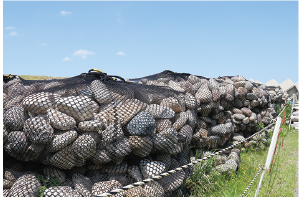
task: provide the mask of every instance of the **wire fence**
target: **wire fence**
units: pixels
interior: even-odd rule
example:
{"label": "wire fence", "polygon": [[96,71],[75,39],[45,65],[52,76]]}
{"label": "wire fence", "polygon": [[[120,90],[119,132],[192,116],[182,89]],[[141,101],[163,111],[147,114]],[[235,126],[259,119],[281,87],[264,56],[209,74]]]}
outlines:
{"label": "wire fence", "polygon": [[109,192],[98,195],[97,197],[106,197],[126,191],[136,187],[144,185],[155,180],[158,180],[169,175],[187,168],[196,164],[200,162],[205,161],[215,156],[223,153],[230,149],[231,149],[237,146],[238,145],[243,143],[249,140],[260,133],[269,128],[275,124],[273,121],[272,123],[267,126],[261,130],[257,132],[245,139],[241,141],[235,143],[228,147],[214,153],[203,158],[195,160],[190,163],[177,168],[158,175],[144,180],[142,181],[131,184],[118,189],[115,189]]}
{"label": "wire fence", "polygon": [[257,177],[260,173],[264,166],[260,166],[260,169],[259,170],[249,185],[241,196],[242,198],[244,196],[251,186]]}
{"label": "wire fence", "polygon": [[[98,195],[97,197],[106,197],[123,192],[130,189],[144,185],[147,183],[155,181],[174,173],[178,171],[181,171],[200,162],[205,161],[217,155],[221,154],[230,149],[234,148],[234,147],[247,141],[260,133],[274,125],[275,125],[276,122],[281,113],[286,110],[286,107],[290,105],[286,102],[285,106],[275,119],[271,120],[271,123],[267,126],[261,130],[257,132],[245,139],[241,141],[235,143],[228,147],[214,153],[203,158],[195,160],[190,163],[177,168],[158,175],[144,180],[142,181],[131,184],[118,189],[115,189],[109,192]],[[244,192],[241,197],[243,197],[247,191],[251,186],[265,165],[263,165],[254,178]]]}

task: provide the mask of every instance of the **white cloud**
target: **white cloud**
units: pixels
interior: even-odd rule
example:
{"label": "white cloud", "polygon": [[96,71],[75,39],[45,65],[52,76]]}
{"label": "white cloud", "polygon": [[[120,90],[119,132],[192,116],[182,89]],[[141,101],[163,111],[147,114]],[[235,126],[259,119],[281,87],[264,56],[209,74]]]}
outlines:
{"label": "white cloud", "polygon": [[121,52],[119,52],[115,55],[125,55],[125,53],[120,51]]}
{"label": "white cloud", "polygon": [[17,32],[12,32],[8,35],[14,36],[17,35]]}
{"label": "white cloud", "polygon": [[47,43],[41,43],[38,45],[47,46]]}
{"label": "white cloud", "polygon": [[14,27],[8,26],[3,29],[7,30],[12,30],[16,28]]}
{"label": "white cloud", "polygon": [[75,56],[79,56],[83,58],[84,60],[87,56],[88,55],[94,55],[95,53],[94,52],[90,52],[86,50],[81,50],[83,49],[76,51],[72,54]]}
{"label": "white cloud", "polygon": [[68,57],[66,57],[61,61],[70,61],[73,60]]}
{"label": "white cloud", "polygon": [[62,16],[65,16],[71,14],[71,12],[67,11],[62,11],[60,12]]}

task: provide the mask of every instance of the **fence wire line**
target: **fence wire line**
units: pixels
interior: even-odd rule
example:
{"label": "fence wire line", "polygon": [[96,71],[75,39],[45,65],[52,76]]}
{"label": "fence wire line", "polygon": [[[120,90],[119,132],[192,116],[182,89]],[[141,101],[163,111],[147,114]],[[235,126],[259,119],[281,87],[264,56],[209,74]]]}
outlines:
{"label": "fence wire line", "polygon": [[[250,185],[249,185],[241,196],[242,197],[243,197],[250,187],[261,171],[262,169],[265,165],[263,165],[258,172],[254,178],[251,182]],[[287,110],[286,109],[289,105],[290,104],[286,103],[283,109],[278,115],[279,118],[280,116],[280,115],[283,111]],[[284,114],[284,119],[285,117],[285,112]],[[278,136],[279,138],[279,135]],[[275,155],[275,152],[274,153]],[[271,169],[270,170],[271,172]]]}
{"label": "fence wire line", "polygon": [[264,166],[265,165],[261,166],[255,177],[253,179],[249,185],[241,196],[242,198],[245,194],[249,189],[257,177],[263,168]]}
{"label": "fence wire line", "polygon": [[[195,160],[188,164],[166,172],[138,182],[125,186],[121,188],[110,191],[106,193],[101,194],[95,197],[106,197],[111,196],[114,194],[120,193],[145,184],[151,182],[155,180],[158,180],[164,177],[187,168],[196,164],[203,161],[207,160],[216,155],[222,154],[223,153],[227,150],[233,148],[238,145],[250,139],[263,131],[268,128],[275,124],[275,122],[273,122],[261,130],[255,133],[242,141],[240,141],[230,146],[212,154],[203,158]],[[272,121],[276,121],[276,118],[275,120]]]}

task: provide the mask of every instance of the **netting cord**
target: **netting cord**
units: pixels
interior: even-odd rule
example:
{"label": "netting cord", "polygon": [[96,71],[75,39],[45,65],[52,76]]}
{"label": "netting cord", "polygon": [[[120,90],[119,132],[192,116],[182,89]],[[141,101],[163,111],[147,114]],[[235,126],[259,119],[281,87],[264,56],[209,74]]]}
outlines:
{"label": "netting cord", "polygon": [[[115,81],[116,79],[114,78],[117,78],[123,81],[124,83],[125,81],[122,77],[113,75],[114,76],[110,75],[107,75],[107,73],[104,73],[100,70],[94,69],[90,69],[88,72],[89,75],[94,74],[102,81],[106,82],[110,80],[111,80]],[[96,71],[94,72],[91,71]],[[86,75],[85,73],[84,75]]]}
{"label": "netting cord", "polygon": [[255,177],[253,179],[249,185],[241,196],[242,198],[249,189],[259,174],[265,165],[264,165],[262,166],[261,166]]}
{"label": "netting cord", "polygon": [[121,188],[110,191],[109,192],[98,195],[95,197],[106,197],[111,196],[114,194],[120,193],[133,188],[144,185],[146,183],[151,182],[155,180],[158,180],[164,177],[187,168],[196,164],[203,161],[207,160],[216,155],[222,154],[223,153],[229,149],[233,148],[238,145],[250,139],[263,131],[268,128],[275,124],[273,121],[272,123],[268,125],[268,126],[257,132],[247,138],[219,151],[203,158],[202,159],[198,159],[188,164],[166,172],[158,175],[159,176],[154,176],[150,178],[131,184]]}

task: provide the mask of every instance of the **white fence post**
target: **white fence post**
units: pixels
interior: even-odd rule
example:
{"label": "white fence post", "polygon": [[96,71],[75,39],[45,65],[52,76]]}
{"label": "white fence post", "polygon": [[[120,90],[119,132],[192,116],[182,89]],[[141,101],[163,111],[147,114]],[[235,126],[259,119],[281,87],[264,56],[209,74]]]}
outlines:
{"label": "white fence post", "polygon": [[260,187],[262,183],[263,177],[265,172],[269,167],[274,153],[277,141],[278,135],[280,128],[281,122],[282,120],[280,116],[278,116],[277,119],[273,134],[271,144],[268,153],[266,162],[264,166],[262,174],[255,194],[255,197],[257,197]]}

